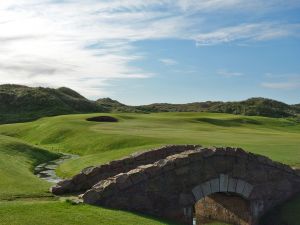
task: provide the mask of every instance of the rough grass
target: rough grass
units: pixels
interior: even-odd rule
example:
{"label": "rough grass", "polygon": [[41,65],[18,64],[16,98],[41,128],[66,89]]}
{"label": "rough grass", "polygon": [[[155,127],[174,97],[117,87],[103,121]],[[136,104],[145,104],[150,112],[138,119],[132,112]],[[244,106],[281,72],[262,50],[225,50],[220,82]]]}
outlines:
{"label": "rough grass", "polygon": [[[300,124],[294,119],[276,119],[272,118],[239,116],[226,114],[200,113],[168,113],[146,114],[129,114],[93,114],[61,116],[41,119],[35,122],[5,125],[0,125],[0,201],[18,196],[29,197],[45,196],[50,195],[47,191],[49,184],[38,179],[32,173],[33,166],[44,161],[57,157],[56,153],[67,152],[80,155],[81,158],[69,161],[59,167],[58,173],[63,176],[68,177],[73,175],[88,166],[101,164],[114,159],[120,158],[133,152],[167,144],[196,144],[222,146],[235,146],[242,147],[249,151],[265,155],[273,159],[300,168]],[[118,211],[106,211],[102,209],[85,206],[72,207],[64,203],[52,202],[38,202],[31,200],[27,202],[17,202],[1,204],[0,215],[5,224],[20,224],[58,225],[62,223],[75,225],[78,220],[83,224],[102,224],[98,221],[106,221],[103,224],[158,224],[165,223],[148,219],[147,222],[138,222],[137,218],[144,219],[133,214],[125,214],[121,217]],[[86,118],[109,115],[118,119],[119,123],[88,122]],[[293,217],[289,209],[300,212],[299,199],[294,202],[283,205],[289,210],[282,210],[282,217],[287,216]],[[79,216],[98,214],[87,219],[77,220],[75,211]],[[38,208],[42,209],[41,214],[47,219],[41,223]],[[15,218],[16,223],[6,223],[10,218]],[[121,223],[120,217],[126,222]],[[292,225],[299,224],[292,221]],[[107,219],[108,214],[111,223]]]}

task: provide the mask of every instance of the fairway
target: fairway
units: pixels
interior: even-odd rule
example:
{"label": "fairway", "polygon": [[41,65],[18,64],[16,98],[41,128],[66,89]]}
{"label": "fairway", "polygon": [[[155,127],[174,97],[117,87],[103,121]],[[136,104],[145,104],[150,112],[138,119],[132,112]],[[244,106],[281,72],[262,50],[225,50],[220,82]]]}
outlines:
{"label": "fairway", "polygon": [[[296,167],[300,167],[300,123],[295,119],[281,119],[261,117],[255,117],[208,113],[164,113],[142,114],[125,113],[115,114],[97,114],[71,115],[43,118],[34,122],[4,125],[0,125],[0,166],[1,170],[0,191],[0,198],[1,204],[0,215],[3,219],[0,224],[20,225],[35,224],[39,221],[39,225],[59,225],[63,221],[65,225],[77,224],[73,221],[84,221],[79,224],[172,224],[129,213],[87,206],[74,206],[53,197],[48,191],[50,184],[35,177],[32,171],[37,164],[58,158],[61,153],[70,153],[79,155],[81,157],[62,164],[56,171],[61,177],[69,177],[77,173],[87,166],[98,165],[125,156],[134,152],[169,144],[198,144],[206,146],[232,146],[241,147],[248,151],[267,156],[274,160]],[[115,117],[119,122],[92,122],[85,119],[99,115]],[[288,203],[282,211],[282,218],[287,213],[285,209],[291,207]],[[299,208],[298,200],[291,203],[294,207]],[[48,219],[41,222],[41,216]],[[42,210],[40,214],[35,212]]]}

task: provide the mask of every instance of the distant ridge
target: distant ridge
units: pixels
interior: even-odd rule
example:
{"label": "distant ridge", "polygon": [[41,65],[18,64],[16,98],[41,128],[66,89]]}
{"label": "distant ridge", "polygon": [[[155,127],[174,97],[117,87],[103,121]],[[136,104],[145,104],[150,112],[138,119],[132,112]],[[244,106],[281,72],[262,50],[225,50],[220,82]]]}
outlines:
{"label": "distant ridge", "polygon": [[77,113],[100,112],[105,110],[100,105],[96,105],[93,101],[88,100],[76,92],[71,89],[64,87],[57,89],[38,87],[37,88],[18,85],[13,85],[8,84],[4,85],[0,85],[0,123],[8,123],[29,121],[43,117],[48,116]]}
{"label": "distant ridge", "polygon": [[198,102],[183,104],[156,103],[148,105],[136,106],[128,106],[110,98],[101,98],[96,101],[92,101],[87,99],[75,91],[66,87],[62,87],[57,89],[38,87],[29,87],[21,85],[7,84],[0,86],[0,123],[10,123],[30,121],[47,116],[81,113],[108,112],[128,112],[143,113],[166,112],[208,112],[223,113],[247,115],[251,116],[282,117],[293,117],[300,113],[300,104],[290,105],[275,100],[258,97],[249,99],[244,101],[230,102],[211,101],[203,102]]}
{"label": "distant ridge", "polygon": [[247,100],[243,101],[231,102],[222,102],[218,101],[214,102],[210,101],[204,102],[199,102],[183,104],[170,104],[164,103],[147,105],[138,107],[140,109],[144,111],[153,112],[207,112],[224,113],[245,115],[252,116],[260,116],[280,118],[281,117],[291,117],[296,115],[299,111],[300,107],[298,109],[294,104],[294,106],[283,103],[275,100],[258,97],[259,98],[251,98]]}

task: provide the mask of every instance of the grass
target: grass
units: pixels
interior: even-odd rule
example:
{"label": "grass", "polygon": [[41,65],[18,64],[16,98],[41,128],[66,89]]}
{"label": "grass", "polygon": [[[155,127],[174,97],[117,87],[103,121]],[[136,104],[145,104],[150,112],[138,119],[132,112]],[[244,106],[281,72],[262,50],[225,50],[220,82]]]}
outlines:
{"label": "grass", "polygon": [[60,224],[69,225],[122,225],[126,224],[133,225],[131,224],[146,225],[163,225],[172,224],[165,221],[160,221],[156,219],[149,217],[128,212],[112,210],[86,205],[72,205],[65,202],[54,201],[26,202],[19,201],[15,202],[0,203],[0,225],[62,225]]}
{"label": "grass", "polygon": [[299,149],[300,141],[300,125],[297,121],[286,119],[276,119],[272,118],[239,116],[226,114],[200,113],[157,113],[155,114],[112,114],[120,121],[117,123],[105,123],[89,122],[84,119],[101,114],[77,115],[63,116],[46,118],[33,122],[29,123],[6,125],[1,126],[1,133],[5,135],[16,137],[35,145],[41,146],[53,152],[65,152],[82,155],[82,157],[73,161],[69,161],[61,166],[58,171],[60,175],[67,177],[75,174],[85,167],[100,164],[110,160],[122,157],[136,151],[166,144],[195,144],[225,146],[237,146],[242,147],[249,151],[265,155],[275,160],[294,166],[300,167],[300,153]]}
{"label": "grass", "polygon": [[[107,216],[116,224],[168,224],[168,223],[117,211],[108,211],[103,209],[86,206],[71,206],[61,202],[37,201],[33,198],[49,196],[49,184],[36,178],[32,173],[33,166],[56,157],[62,152],[81,155],[81,157],[62,164],[57,171],[61,176],[69,177],[75,174],[87,166],[98,165],[124,156],[137,151],[168,144],[199,144],[207,146],[238,146],[252,152],[265,155],[273,159],[300,168],[300,123],[295,119],[280,119],[260,117],[252,117],[224,114],[202,113],[165,113],[143,114],[122,113],[109,115],[117,118],[119,122],[111,123],[87,122],[86,118],[105,114],[95,114],[73,115],[44,118],[33,122],[4,125],[0,125],[0,199],[31,198],[26,202],[0,202],[0,217],[3,212],[2,219],[7,220],[16,216],[15,223],[5,223],[15,225],[36,224],[41,217],[39,213],[34,213],[37,208],[42,209],[41,213],[47,220],[41,225],[54,224],[75,224],[77,212],[78,217],[88,215],[82,224],[103,224],[98,221],[104,221],[104,224],[110,224]],[[294,203],[288,203],[283,207],[291,207],[295,210],[300,210],[299,199]],[[283,216],[288,215],[288,211],[283,211]],[[28,223],[21,223],[22,219]],[[117,221],[127,221],[122,223]]]}
{"label": "grass", "polygon": [[47,190],[50,186],[50,184],[42,181],[35,176],[32,171],[34,165],[45,162],[58,157],[58,155],[25,143],[21,141],[14,138],[9,137],[0,135],[0,200],[7,199],[9,200],[18,198],[33,197],[49,196]]}

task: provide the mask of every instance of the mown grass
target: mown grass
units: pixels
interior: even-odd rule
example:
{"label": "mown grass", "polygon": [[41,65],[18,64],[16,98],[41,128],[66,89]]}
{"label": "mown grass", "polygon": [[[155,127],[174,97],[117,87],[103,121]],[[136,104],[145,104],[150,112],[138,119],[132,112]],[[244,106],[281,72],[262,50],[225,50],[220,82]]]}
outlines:
{"label": "mown grass", "polygon": [[160,221],[157,219],[133,213],[107,209],[85,205],[72,205],[66,202],[52,201],[45,201],[27,202],[18,201],[14,202],[5,202],[0,204],[0,225],[73,225],[131,225],[135,224],[140,225],[175,225],[175,223],[171,223],[164,221]]}
{"label": "mown grass", "polygon": [[7,135],[23,139],[24,141],[44,147],[53,152],[67,152],[81,155],[81,158],[63,164],[59,169],[59,174],[67,177],[73,175],[82,169],[87,166],[100,164],[114,159],[122,157],[136,151],[166,144],[196,144],[220,146],[238,146],[252,152],[265,155],[275,160],[294,166],[300,166],[300,125],[296,120],[240,116],[225,114],[201,113],[158,113],[154,114],[111,114],[120,120],[116,123],[105,123],[89,122],[84,119],[101,114],[75,115],[46,118],[30,123],[6,125],[1,126],[1,133]]}
{"label": "mown grass", "polygon": [[[18,196],[47,196],[49,184],[38,179],[32,173],[32,167],[38,163],[57,157],[57,153],[63,152],[81,155],[80,158],[66,162],[58,168],[58,173],[65,177],[72,176],[85,167],[104,163],[124,156],[134,152],[167,144],[199,144],[207,146],[238,146],[252,152],[265,155],[273,159],[300,168],[300,123],[294,119],[276,119],[272,118],[239,116],[226,114],[200,113],[166,113],[144,114],[108,114],[117,118],[120,122],[112,123],[87,122],[86,118],[104,114],[72,115],[44,118],[34,122],[4,125],[0,125],[0,199],[6,199]],[[80,206],[76,209],[63,203],[54,202],[37,202],[32,200],[28,202],[17,202],[1,204],[0,217],[2,212],[8,212],[1,217],[7,220],[16,215],[16,223],[10,223],[21,225],[34,224],[45,225],[50,224],[54,225],[65,224],[76,224],[76,212],[79,216],[89,215],[97,210],[98,215],[79,224],[100,224],[100,219],[107,222],[102,224],[110,224],[105,217],[109,214],[102,213],[103,209],[84,206]],[[43,223],[36,223],[41,217],[34,212],[38,208],[43,208],[47,221]],[[125,222],[120,224],[133,224],[137,215],[127,214],[123,218]],[[118,211],[110,211],[109,216],[112,221],[117,221],[112,224],[118,224],[118,217],[122,218]],[[295,211],[300,209],[299,205],[293,203],[292,206],[286,203],[285,207],[292,207]],[[151,220],[152,221],[138,224],[167,224],[163,222]],[[21,224],[21,220],[28,221]],[[47,223],[48,219],[53,223]],[[290,223],[294,225],[298,223]]]}
{"label": "mown grass", "polygon": [[29,197],[33,197],[50,196],[47,190],[50,186],[50,184],[44,181],[42,181],[33,174],[33,166],[56,158],[60,155],[55,154],[39,148],[33,146],[23,142],[17,139],[1,135],[0,136],[0,200],[6,199],[10,199]]}

